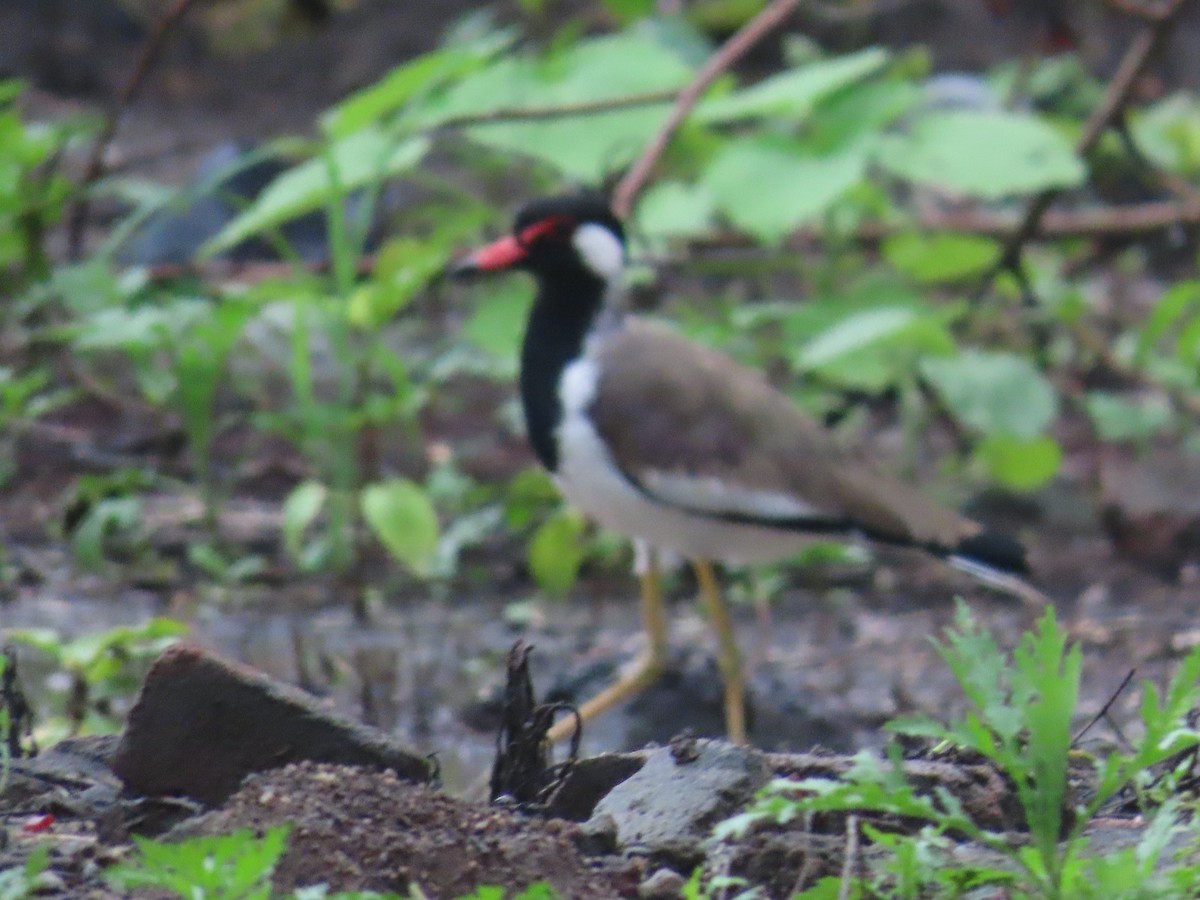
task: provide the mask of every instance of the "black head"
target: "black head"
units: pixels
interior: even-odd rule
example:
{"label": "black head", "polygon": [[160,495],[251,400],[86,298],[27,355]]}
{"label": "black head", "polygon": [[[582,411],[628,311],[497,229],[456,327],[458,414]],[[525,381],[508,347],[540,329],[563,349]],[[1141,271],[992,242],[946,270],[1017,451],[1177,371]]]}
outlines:
{"label": "black head", "polygon": [[454,268],[456,275],[524,268],[541,275],[569,274],[588,275],[608,282],[619,274],[624,262],[624,230],[605,198],[596,192],[584,192],[531,201],[515,217],[512,234],[478,250]]}

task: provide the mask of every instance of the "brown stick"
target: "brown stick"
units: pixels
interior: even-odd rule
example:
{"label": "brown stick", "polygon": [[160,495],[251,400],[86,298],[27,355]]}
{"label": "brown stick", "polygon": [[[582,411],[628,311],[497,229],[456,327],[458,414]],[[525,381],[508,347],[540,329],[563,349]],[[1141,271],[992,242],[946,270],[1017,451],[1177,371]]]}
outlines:
{"label": "brown stick", "polygon": [[668,102],[676,97],[676,90],[659,90],[570,104],[524,107],[501,108],[479,113],[450,117],[435,126],[440,130],[504,122],[536,121],[588,115]]}
{"label": "brown stick", "polygon": [[[1105,131],[1118,121],[1146,64],[1166,36],[1175,15],[1187,0],[1167,0],[1160,12],[1151,15],[1139,4],[1139,13],[1148,19],[1147,23],[1130,44],[1101,102],[1092,112],[1076,145],[1076,151],[1081,157],[1091,151]],[[975,293],[976,300],[984,295],[1001,271],[1011,271],[1022,283],[1021,257],[1024,247],[1036,234],[1053,201],[1063,192],[1061,188],[1053,188],[1037,194],[1029,203],[1022,221],[1005,243],[999,260],[985,275]]]}
{"label": "brown stick", "polygon": [[626,218],[631,214],[634,201],[677,130],[711,83],[762,38],[779,25],[798,7],[802,0],[774,0],[726,41],[704,64],[691,83],[680,91],[671,114],[640,156],[622,178],[614,190],[612,205],[617,217]]}
{"label": "brown stick", "polygon": [[133,99],[165,44],[173,26],[184,17],[196,0],[175,0],[173,6],[160,18],[147,38],[131,73],[119,90],[101,131],[94,142],[80,188],[80,195],[73,206],[67,220],[69,258],[77,261],[82,253],[83,239],[90,213],[90,202],[86,195],[86,190],[104,174],[104,156],[113,139],[125,108]]}

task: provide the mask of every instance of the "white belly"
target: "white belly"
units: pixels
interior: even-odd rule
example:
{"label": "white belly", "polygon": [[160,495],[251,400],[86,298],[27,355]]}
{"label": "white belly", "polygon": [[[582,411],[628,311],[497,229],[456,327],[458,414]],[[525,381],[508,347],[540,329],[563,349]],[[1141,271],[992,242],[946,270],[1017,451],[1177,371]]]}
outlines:
{"label": "white belly", "polygon": [[661,550],[674,552],[688,558],[737,562],[760,562],[791,556],[812,539],[790,531],[720,521],[714,517],[692,514],[651,500],[630,483],[616,467],[603,442],[584,413],[593,396],[596,380],[595,364],[585,357],[571,364],[564,372],[561,390],[563,416],[558,431],[559,466],[554,480],[566,498],[586,515],[602,525]]}

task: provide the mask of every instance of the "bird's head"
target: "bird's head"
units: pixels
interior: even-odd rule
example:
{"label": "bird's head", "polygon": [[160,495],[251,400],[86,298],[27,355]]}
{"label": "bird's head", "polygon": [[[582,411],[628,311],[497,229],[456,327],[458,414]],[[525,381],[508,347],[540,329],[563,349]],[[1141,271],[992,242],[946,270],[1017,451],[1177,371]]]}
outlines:
{"label": "bird's head", "polygon": [[537,200],[528,204],[517,214],[511,234],[479,249],[453,267],[454,275],[468,275],[522,268],[540,276],[589,276],[607,283],[617,278],[623,269],[625,260],[624,229],[604,198],[600,194],[588,192]]}

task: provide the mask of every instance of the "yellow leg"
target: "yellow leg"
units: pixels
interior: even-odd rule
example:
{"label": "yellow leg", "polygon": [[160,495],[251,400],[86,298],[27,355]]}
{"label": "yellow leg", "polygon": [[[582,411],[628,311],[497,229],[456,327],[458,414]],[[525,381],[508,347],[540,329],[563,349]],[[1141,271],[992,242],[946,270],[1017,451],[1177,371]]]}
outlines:
{"label": "yellow leg", "polygon": [[[645,570],[639,575],[641,586],[641,611],[644,631],[647,637],[647,648],[621,673],[618,680],[578,708],[580,717],[585,722],[618,705],[650,686],[661,676],[667,660],[667,618],[655,552],[651,550],[647,552]],[[556,722],[546,735],[551,742],[558,742],[571,736],[575,729],[575,716],[567,716]]]}
{"label": "yellow leg", "polygon": [[748,744],[745,716],[745,681],[740,654],[728,608],[721,594],[711,562],[696,559],[693,564],[698,581],[701,597],[706,607],[718,639],[718,660],[724,683],[726,729],[729,740],[738,744]]}

